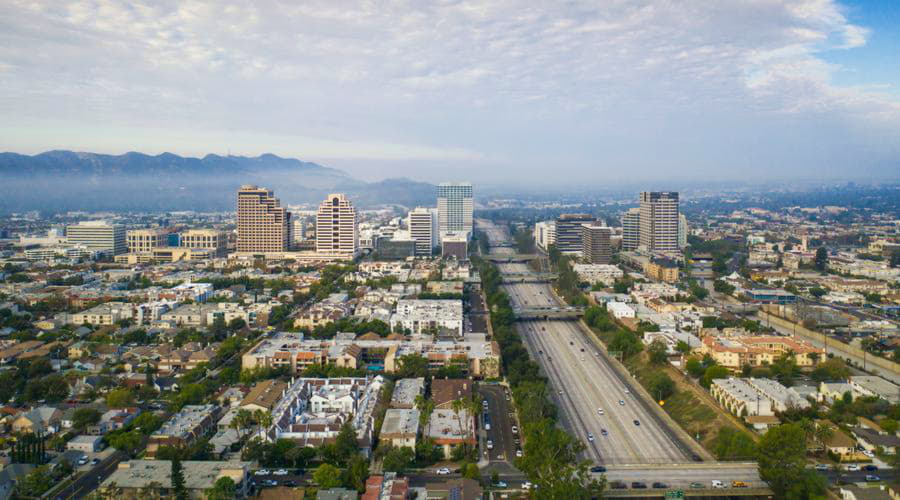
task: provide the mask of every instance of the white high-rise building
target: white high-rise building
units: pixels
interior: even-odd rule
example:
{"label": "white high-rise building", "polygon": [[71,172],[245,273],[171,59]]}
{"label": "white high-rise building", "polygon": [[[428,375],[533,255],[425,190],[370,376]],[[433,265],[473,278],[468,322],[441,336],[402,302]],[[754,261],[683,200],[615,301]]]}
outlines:
{"label": "white high-rise building", "polygon": [[679,214],[678,239],[678,245],[680,249],[684,249],[687,245],[688,236],[689,232],[689,225],[687,220],[684,214]]}
{"label": "white high-rise building", "polygon": [[67,226],[66,233],[68,243],[72,245],[79,245],[90,251],[103,252],[114,255],[124,254],[127,250],[126,237],[126,232],[123,226],[110,224],[105,221],[84,221],[74,225]]}
{"label": "white high-rise building", "polygon": [[301,217],[297,216],[298,215],[292,212],[291,241],[294,243],[298,243],[302,242],[305,238],[305,225],[306,221]]}
{"label": "white high-rise building", "polygon": [[316,252],[328,256],[349,259],[355,258],[359,251],[359,243],[358,222],[356,210],[349,199],[343,194],[330,194],[320,205],[317,213],[316,224]]}
{"label": "white high-rise building", "polygon": [[437,207],[439,218],[439,228],[440,234],[452,232],[457,233],[465,233],[470,237],[473,229],[473,187],[471,183],[466,182],[462,183],[442,183],[438,185]]}
{"label": "white high-rise building", "polygon": [[535,223],[535,227],[534,236],[536,245],[546,252],[552,244],[556,244],[556,230],[555,221],[543,221]]}
{"label": "white high-rise building", "polygon": [[637,249],[640,243],[640,208],[631,208],[623,216],[622,221],[623,231],[621,247],[623,251],[633,251]]}
{"label": "white high-rise building", "polygon": [[679,212],[679,196],[677,192],[640,192],[640,235],[639,248],[649,252],[678,252]]}
{"label": "white high-rise building", "polygon": [[431,256],[433,253],[433,249],[439,245],[439,238],[438,217],[437,210],[432,208],[418,207],[409,212],[407,223],[410,234],[415,243],[417,256]]}

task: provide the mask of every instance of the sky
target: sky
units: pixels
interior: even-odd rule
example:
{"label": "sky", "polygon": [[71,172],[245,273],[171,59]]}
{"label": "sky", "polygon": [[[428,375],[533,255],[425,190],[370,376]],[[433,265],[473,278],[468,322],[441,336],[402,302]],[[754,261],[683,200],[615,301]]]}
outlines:
{"label": "sky", "polygon": [[900,170],[900,1],[710,0],[500,1],[365,1],[246,2],[2,0],[0,10],[0,150],[31,154],[58,148],[116,154],[123,152],[256,155],[268,152],[333,166],[368,181],[401,176],[425,181],[468,180],[493,185],[604,186],[636,182],[664,190],[667,182],[833,180],[898,180]]}

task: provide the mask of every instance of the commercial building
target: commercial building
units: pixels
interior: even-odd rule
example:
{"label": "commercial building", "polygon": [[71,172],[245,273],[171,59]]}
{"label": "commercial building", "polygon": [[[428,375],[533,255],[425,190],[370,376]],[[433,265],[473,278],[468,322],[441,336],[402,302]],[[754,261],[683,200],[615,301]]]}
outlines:
{"label": "commercial building", "polygon": [[209,250],[216,256],[224,256],[227,252],[227,237],[225,232],[212,229],[191,229],[180,234],[179,247],[197,250]]}
{"label": "commercial building", "polygon": [[550,246],[556,244],[556,232],[555,221],[542,221],[535,224],[534,237],[536,245],[546,252]]}
{"label": "commercial building", "polygon": [[582,262],[589,264],[609,264],[611,259],[611,245],[610,241],[612,230],[608,227],[595,223],[591,224],[582,224]]}
{"label": "commercial building", "polygon": [[90,251],[102,252],[113,255],[121,254],[127,252],[126,233],[123,226],[110,224],[105,221],[84,221],[74,225],[67,226],[66,233],[68,244],[80,246]]}
{"label": "commercial building", "polygon": [[580,255],[583,249],[582,236],[582,225],[595,222],[595,218],[588,214],[562,214],[557,219],[555,225],[555,231],[556,247],[560,252],[568,254]]}
{"label": "commercial building", "polygon": [[640,192],[640,236],[639,247],[649,252],[675,252],[679,250],[678,240],[679,224],[679,194],[675,192]]}
{"label": "commercial building", "polygon": [[626,211],[622,218],[623,233],[621,249],[624,251],[636,251],[640,244],[640,208],[633,208]]}
{"label": "commercial building", "polygon": [[[148,498],[169,498],[174,490],[171,476],[172,466],[171,461],[163,460],[131,460],[118,463],[118,468],[100,485],[99,491],[104,498],[119,498],[129,500],[140,500]],[[184,486],[189,499],[206,499],[206,494],[220,478],[229,477],[235,484],[234,499],[246,499],[249,492],[251,462],[227,461],[181,461]]]}
{"label": "commercial building", "polygon": [[126,232],[127,249],[129,253],[149,252],[156,248],[167,246],[167,232],[161,229],[141,229],[137,230],[130,230]]}
{"label": "commercial building", "polygon": [[349,199],[343,194],[329,194],[327,198],[321,203],[318,209],[316,221],[316,252],[325,256],[346,259],[352,259],[359,253],[358,220],[356,210]]}
{"label": "commercial building", "polygon": [[289,240],[290,214],[281,205],[279,200],[270,189],[253,185],[242,185],[237,194],[237,252],[257,253],[261,254],[283,252],[289,250]]}
{"label": "commercial building", "polygon": [[472,234],[473,226],[473,185],[468,182],[455,183],[445,182],[439,184],[437,190],[437,205],[439,224],[439,231],[441,235],[448,233],[463,233],[468,237]]}
{"label": "commercial building", "polygon": [[417,207],[409,212],[407,222],[408,229],[411,237],[415,242],[415,254],[418,256],[424,256],[428,257],[432,256],[434,248],[438,246],[439,239],[438,216],[436,209],[421,207]]}
{"label": "commercial building", "polygon": [[452,257],[460,261],[468,260],[468,236],[464,233],[458,233],[453,232],[449,233],[445,233],[441,238],[441,249],[442,257],[445,258]]}

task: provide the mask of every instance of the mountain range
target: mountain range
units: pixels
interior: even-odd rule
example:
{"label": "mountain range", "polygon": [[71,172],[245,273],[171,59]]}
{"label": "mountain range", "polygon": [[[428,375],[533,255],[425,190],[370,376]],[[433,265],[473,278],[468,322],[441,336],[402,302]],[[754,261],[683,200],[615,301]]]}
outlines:
{"label": "mountain range", "polygon": [[31,156],[14,153],[0,153],[0,213],[34,210],[58,211],[75,210],[98,211],[167,211],[186,210],[207,211],[234,210],[236,191],[241,184],[256,184],[272,189],[284,204],[316,203],[330,193],[345,192],[360,208],[384,204],[402,205],[408,207],[420,205],[434,206],[436,193],[434,185],[405,179],[391,179],[370,183],[355,179],[340,170],[301,160],[265,154],[256,157],[207,155],[201,158],[184,157],[167,152],[155,156],[134,152],[114,155],[56,150]]}

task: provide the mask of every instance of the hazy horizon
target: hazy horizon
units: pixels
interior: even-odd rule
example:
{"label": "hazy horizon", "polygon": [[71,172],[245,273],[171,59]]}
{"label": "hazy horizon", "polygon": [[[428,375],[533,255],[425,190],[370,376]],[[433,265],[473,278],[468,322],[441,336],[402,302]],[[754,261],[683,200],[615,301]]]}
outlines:
{"label": "hazy horizon", "polygon": [[429,182],[466,179],[488,187],[610,185],[665,183],[889,181],[900,177],[900,27],[900,3],[884,1],[768,0],[715,4],[699,1],[553,5],[492,2],[339,6],[329,2],[253,7],[213,3],[9,2],[0,7],[0,103],[6,119],[0,126],[0,150],[31,155],[56,148],[109,154],[170,152],[184,156],[273,154],[319,163],[368,181],[400,177]]}

